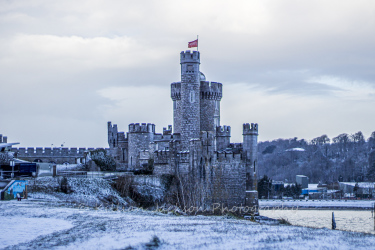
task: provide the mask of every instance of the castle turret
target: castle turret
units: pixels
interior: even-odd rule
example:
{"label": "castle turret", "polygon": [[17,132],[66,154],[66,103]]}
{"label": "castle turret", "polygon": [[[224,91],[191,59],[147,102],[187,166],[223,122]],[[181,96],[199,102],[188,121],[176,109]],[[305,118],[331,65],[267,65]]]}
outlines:
{"label": "castle turret", "polygon": [[[222,96],[222,84],[217,82],[201,81],[200,84],[200,126],[202,131],[215,131],[216,127],[220,126],[220,103]],[[205,76],[202,73],[200,74]]]}
{"label": "castle turret", "polygon": [[197,51],[191,51],[187,50],[186,52],[180,52],[181,76],[181,98],[180,102],[181,106],[180,110],[181,116],[180,132],[181,136],[181,144],[183,149],[189,149],[189,141],[194,138],[199,138],[200,134],[200,74],[199,70],[200,60],[200,53]]}
{"label": "castle turret", "polygon": [[171,84],[171,97],[173,101],[173,123],[174,133],[181,133],[181,82],[175,82]]}
{"label": "castle turret", "polygon": [[150,123],[146,124],[147,123],[138,124],[140,123],[130,124],[129,123],[128,142],[128,169],[133,170],[141,167],[139,164],[139,157],[141,150],[149,150],[149,144],[154,141],[155,129],[155,125]]}
{"label": "castle turret", "polygon": [[118,133],[118,132],[117,125],[115,124],[114,123],[113,127],[111,122],[108,122],[108,143],[110,148],[112,148],[117,147],[118,143],[118,137],[117,139]]}
{"label": "castle turret", "polygon": [[220,126],[216,127],[216,151],[224,150],[225,149],[229,146],[230,142],[231,132],[231,127],[229,126]]}
{"label": "castle turret", "polygon": [[247,123],[243,125],[243,158],[246,164],[246,205],[251,206],[258,206],[257,180],[257,146],[258,128],[258,124],[251,123],[251,124]]}

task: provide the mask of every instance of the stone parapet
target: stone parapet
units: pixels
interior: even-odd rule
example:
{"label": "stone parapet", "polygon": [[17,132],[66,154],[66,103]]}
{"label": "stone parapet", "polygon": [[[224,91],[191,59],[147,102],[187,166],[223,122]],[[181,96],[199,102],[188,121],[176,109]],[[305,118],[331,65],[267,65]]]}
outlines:
{"label": "stone parapet", "polygon": [[220,126],[216,127],[216,136],[225,137],[231,137],[231,127],[229,126],[223,125],[225,126]]}
{"label": "stone parapet", "polygon": [[200,83],[200,87],[201,99],[215,100],[219,100],[220,101],[222,97],[222,83],[206,81],[201,81]]}
{"label": "stone parapet", "polygon": [[175,82],[171,84],[171,97],[173,101],[180,100],[181,100],[181,82]]}
{"label": "stone parapet", "polygon": [[246,123],[244,124],[243,125],[243,135],[258,135],[258,125],[257,123],[253,123],[249,124],[250,123]]}
{"label": "stone parapet", "polygon": [[184,52],[183,50],[180,54],[180,62],[183,63],[193,63],[200,62],[200,53],[197,51],[193,51],[187,50]]}
{"label": "stone parapet", "polygon": [[133,123],[129,124],[129,133],[155,133],[155,125],[150,123]]}

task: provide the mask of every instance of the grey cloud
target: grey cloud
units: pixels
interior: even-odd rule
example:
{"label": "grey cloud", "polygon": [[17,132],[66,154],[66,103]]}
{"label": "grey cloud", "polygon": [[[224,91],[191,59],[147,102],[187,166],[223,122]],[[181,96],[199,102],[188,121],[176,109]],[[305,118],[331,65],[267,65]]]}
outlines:
{"label": "grey cloud", "polygon": [[[0,57],[1,93],[11,93],[0,99],[0,112],[8,119],[13,119],[18,125],[12,125],[0,119],[0,132],[14,138],[21,133],[20,140],[33,147],[38,139],[47,144],[48,137],[54,137],[54,130],[64,131],[64,138],[71,136],[71,141],[93,146],[105,146],[105,124],[109,119],[119,123],[148,121],[148,116],[152,116],[159,129],[169,123],[172,115],[169,96],[169,83],[180,80],[179,52],[185,49],[188,41],[195,39],[196,34],[200,34],[201,69],[210,81],[221,81],[224,85],[224,97],[234,101],[230,89],[240,83],[273,103],[266,109],[258,108],[259,112],[267,112],[267,117],[262,117],[254,111],[253,115],[262,123],[273,124],[272,116],[283,124],[292,123],[293,112],[301,114],[300,110],[292,110],[284,117],[273,114],[273,106],[292,96],[301,102],[305,99],[308,103],[320,102],[322,98],[329,103],[343,87],[310,80],[323,76],[332,76],[346,81],[365,82],[371,86],[375,86],[375,38],[374,1],[308,1],[192,1],[183,2],[170,0],[160,1],[66,1],[62,3],[51,1],[4,1],[0,3]],[[114,101],[99,95],[98,90],[113,87],[138,87],[145,92],[150,86],[164,88],[167,93],[162,97],[169,99],[159,102],[160,110],[153,109],[153,113],[163,112],[160,119],[144,110],[133,111],[126,110],[132,103]],[[343,115],[334,120],[327,130],[346,129],[342,125],[347,118]],[[346,99],[340,99],[345,107],[364,109],[366,104],[348,103]],[[244,118],[238,112],[238,116],[231,115],[231,125],[241,124]],[[311,130],[300,129],[297,136],[311,137]],[[309,111],[312,115],[319,116],[323,109],[319,106]],[[245,101],[241,104],[244,110],[251,110],[253,103]],[[271,130],[272,125],[264,125],[270,129],[265,134],[279,136]],[[370,130],[369,125],[362,124],[357,130]],[[299,124],[309,123],[307,115]],[[75,127],[70,134],[64,126]],[[285,109],[293,109],[293,104],[288,105]],[[223,112],[231,112],[230,109],[223,108]],[[233,110],[237,107],[227,103]],[[156,105],[147,102],[148,107]],[[28,123],[26,117],[33,121]]]}

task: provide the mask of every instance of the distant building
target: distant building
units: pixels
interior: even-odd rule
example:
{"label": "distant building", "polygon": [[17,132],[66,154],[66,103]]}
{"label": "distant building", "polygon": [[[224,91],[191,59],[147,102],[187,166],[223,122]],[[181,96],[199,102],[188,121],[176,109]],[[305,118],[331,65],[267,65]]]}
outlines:
{"label": "distant building", "polygon": [[324,185],[318,184],[308,184],[308,186],[307,187],[302,189],[302,195],[307,196],[309,196],[309,198],[316,199],[323,199],[328,197],[327,194],[328,190],[327,189],[327,185],[323,184]]}
{"label": "distant building", "polygon": [[[375,196],[375,189],[374,182],[339,182],[339,186],[341,191],[343,192],[344,196],[349,197],[350,197],[370,198]],[[357,184],[357,188],[355,188],[356,186]]]}
{"label": "distant building", "polygon": [[296,175],[296,183],[300,185],[301,185],[301,187],[302,189],[307,188],[308,188],[308,177],[303,175]]}

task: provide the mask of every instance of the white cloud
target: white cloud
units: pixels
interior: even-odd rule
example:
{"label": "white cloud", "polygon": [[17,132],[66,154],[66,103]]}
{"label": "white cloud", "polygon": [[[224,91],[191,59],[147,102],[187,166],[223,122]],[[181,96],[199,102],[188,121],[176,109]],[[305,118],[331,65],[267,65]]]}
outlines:
{"label": "white cloud", "polygon": [[162,60],[166,52],[164,48],[154,51],[150,46],[130,37],[117,37],[111,38],[103,37],[85,38],[76,36],[64,37],[49,35],[36,35],[18,34],[10,40],[2,40],[1,44],[3,48],[7,48],[3,52],[0,63],[5,64],[6,67],[13,66],[36,67],[42,66],[52,70],[60,68],[68,68],[73,71],[85,69],[126,68],[132,68],[141,66],[145,66],[156,61]]}
{"label": "white cloud", "polygon": [[111,87],[98,90],[97,93],[101,96],[110,100],[110,104],[102,105],[99,109],[101,114],[108,120],[119,125],[119,129],[126,132],[128,124],[133,123],[143,123],[143,122],[156,124],[158,133],[162,132],[162,127],[166,127],[170,124],[173,124],[172,117],[172,101],[170,97],[169,86],[162,87],[154,86],[131,86],[127,87]]}
{"label": "white cloud", "polygon": [[320,77],[315,77],[308,80],[305,82],[314,83],[318,83],[327,85],[335,88],[334,92],[335,92],[336,96],[355,101],[373,100],[375,93],[375,82],[371,84],[367,82],[344,79],[339,77],[331,76],[318,76]]}

